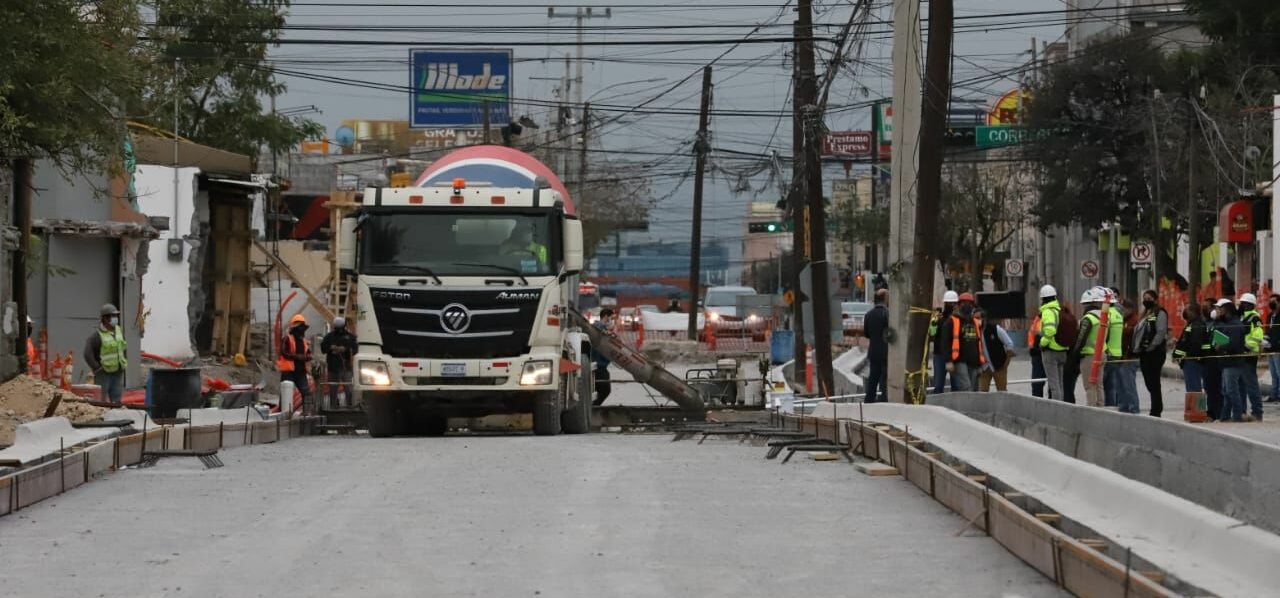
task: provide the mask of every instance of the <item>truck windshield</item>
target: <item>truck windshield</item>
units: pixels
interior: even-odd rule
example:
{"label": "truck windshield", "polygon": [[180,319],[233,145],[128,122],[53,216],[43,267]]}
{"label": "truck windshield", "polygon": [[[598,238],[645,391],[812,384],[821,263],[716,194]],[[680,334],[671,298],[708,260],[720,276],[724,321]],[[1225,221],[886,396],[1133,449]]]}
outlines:
{"label": "truck windshield", "polygon": [[551,213],[473,212],[446,210],[369,212],[361,228],[361,271],[372,274],[413,274],[425,267],[436,275],[507,275],[513,270],[525,276],[552,275],[559,269],[558,231]]}

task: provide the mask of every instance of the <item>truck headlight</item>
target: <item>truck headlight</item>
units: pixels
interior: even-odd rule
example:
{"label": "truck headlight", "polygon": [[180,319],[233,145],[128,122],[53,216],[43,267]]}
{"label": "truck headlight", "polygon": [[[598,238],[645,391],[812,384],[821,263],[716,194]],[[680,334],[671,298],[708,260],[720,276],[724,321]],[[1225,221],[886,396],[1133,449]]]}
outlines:
{"label": "truck headlight", "polygon": [[362,361],[359,368],[360,378],[360,384],[370,386],[391,386],[391,381],[386,363],[374,361]]}
{"label": "truck headlight", "polygon": [[721,317],[720,313],[713,311],[707,313],[708,319],[713,322],[718,321]]}
{"label": "truck headlight", "polygon": [[547,385],[552,382],[552,361],[531,361],[525,363],[520,379],[520,386],[536,386]]}

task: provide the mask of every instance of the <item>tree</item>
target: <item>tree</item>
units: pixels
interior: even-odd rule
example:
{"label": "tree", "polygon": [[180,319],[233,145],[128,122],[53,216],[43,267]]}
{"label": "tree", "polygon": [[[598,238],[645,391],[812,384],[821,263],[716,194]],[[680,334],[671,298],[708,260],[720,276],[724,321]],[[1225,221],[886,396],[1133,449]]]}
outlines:
{"label": "tree", "polygon": [[944,230],[944,238],[940,244],[943,249],[942,257],[949,262],[964,261],[969,264],[970,278],[968,288],[975,291],[981,290],[984,266],[998,248],[1007,243],[1023,225],[1031,202],[1032,189],[1024,173],[1010,166],[996,165],[963,164],[950,166],[944,174],[942,196]]}
{"label": "tree", "polygon": [[1273,0],[1185,0],[1186,8],[1197,16],[1202,31],[1213,40],[1224,43],[1242,55],[1251,57],[1256,63],[1280,63],[1280,36],[1275,35],[1280,29],[1280,5]]}
{"label": "tree", "polygon": [[323,134],[323,127],[314,121],[283,116],[265,110],[262,101],[286,91],[266,60],[269,45],[278,40],[290,0],[156,0],[156,23],[148,36],[154,54],[150,68],[150,84],[142,114],[148,114],[150,123],[160,129],[174,128],[176,110],[177,133],[196,142],[255,157],[263,147],[272,152],[286,151],[300,141]]}
{"label": "tree", "polygon": [[122,116],[142,91],[143,81],[135,40],[140,28],[138,0],[101,0],[90,4],[81,0],[45,0],[0,3],[0,22],[5,23],[6,34],[0,37],[0,148],[1,156],[51,159],[67,172],[118,170],[126,133]]}

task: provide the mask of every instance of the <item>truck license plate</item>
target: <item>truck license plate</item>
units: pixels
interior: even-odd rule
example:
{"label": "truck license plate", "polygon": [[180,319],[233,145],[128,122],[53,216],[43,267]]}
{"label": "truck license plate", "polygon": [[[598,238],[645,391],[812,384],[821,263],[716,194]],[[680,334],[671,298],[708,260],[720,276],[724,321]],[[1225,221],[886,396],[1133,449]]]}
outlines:
{"label": "truck license plate", "polygon": [[441,375],[445,377],[466,377],[466,364],[458,363],[446,363],[441,365]]}

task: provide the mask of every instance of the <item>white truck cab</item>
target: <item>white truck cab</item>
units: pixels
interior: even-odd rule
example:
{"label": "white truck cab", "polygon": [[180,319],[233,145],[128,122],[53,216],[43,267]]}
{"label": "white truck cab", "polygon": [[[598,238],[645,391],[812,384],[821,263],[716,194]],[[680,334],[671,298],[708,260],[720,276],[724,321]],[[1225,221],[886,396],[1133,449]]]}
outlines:
{"label": "white truck cab", "polygon": [[363,404],[371,436],[387,436],[417,430],[432,436],[446,432],[448,417],[477,417],[494,414],[533,413],[535,433],[586,432],[590,424],[590,373],[583,335],[574,328],[566,310],[576,303],[579,290],[577,276],[583,264],[582,227],[575,214],[566,213],[564,199],[540,177],[533,187],[492,187],[459,179],[439,187],[367,188],[357,214],[344,220],[339,242],[341,267],[356,276],[355,329],[359,345],[353,384],[357,401]]}

